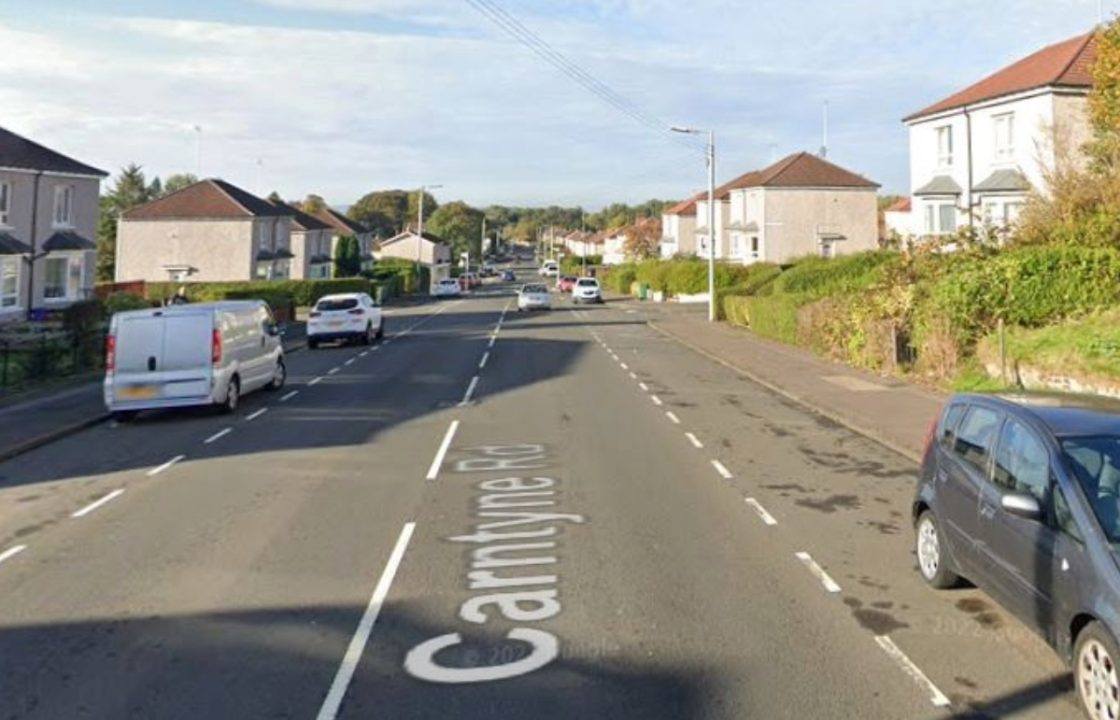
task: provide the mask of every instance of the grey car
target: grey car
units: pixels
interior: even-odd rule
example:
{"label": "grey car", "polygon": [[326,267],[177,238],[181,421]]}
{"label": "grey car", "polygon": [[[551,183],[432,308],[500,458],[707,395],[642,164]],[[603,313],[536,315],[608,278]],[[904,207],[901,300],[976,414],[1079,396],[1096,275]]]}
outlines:
{"label": "grey car", "polygon": [[1120,651],[1116,640],[1120,627],[1120,403],[1106,399],[1055,395],[992,396],[963,394],[952,398],[930,427],[913,513],[919,571],[927,582],[937,588],[949,588],[967,577],[1041,635],[1073,668],[1076,691],[1087,716],[1096,720],[1116,720],[1120,715]]}

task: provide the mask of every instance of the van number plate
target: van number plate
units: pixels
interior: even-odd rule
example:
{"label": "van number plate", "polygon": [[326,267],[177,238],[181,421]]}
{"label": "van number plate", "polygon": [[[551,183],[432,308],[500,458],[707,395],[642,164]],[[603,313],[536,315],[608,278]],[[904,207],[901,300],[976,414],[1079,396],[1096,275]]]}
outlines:
{"label": "van number plate", "polygon": [[157,387],[152,385],[133,385],[121,387],[118,393],[119,397],[130,399],[144,399],[156,397],[158,393]]}

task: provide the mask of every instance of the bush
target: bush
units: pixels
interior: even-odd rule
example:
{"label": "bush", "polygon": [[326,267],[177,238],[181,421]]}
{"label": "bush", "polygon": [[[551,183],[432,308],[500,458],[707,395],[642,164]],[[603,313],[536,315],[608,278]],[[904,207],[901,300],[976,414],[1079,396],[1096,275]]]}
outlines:
{"label": "bush", "polygon": [[[1008,328],[1005,335],[1008,372],[1014,374],[1016,366],[1022,365],[1050,373],[1113,383],[1120,380],[1120,307],[1109,311],[1040,328]],[[999,367],[999,339],[997,334],[992,334],[980,341],[977,354],[986,364]]]}
{"label": "bush", "polygon": [[262,300],[268,303],[276,316],[278,321],[283,322],[289,320],[294,317],[295,302],[291,293],[278,289],[250,289],[238,290],[228,290],[222,299],[227,300]]}
{"label": "bush", "polygon": [[122,292],[115,292],[106,297],[103,302],[105,315],[110,316],[118,312],[144,309],[152,306],[151,303],[143,297],[137,294]]}
{"label": "bush", "polygon": [[356,278],[228,282],[200,283],[147,283],[148,299],[162,301],[176,294],[180,287],[184,287],[188,298],[193,302],[208,302],[226,299],[266,299],[266,294],[277,298],[278,294],[288,294],[296,305],[304,307],[313,306],[322,296],[340,293],[363,292],[372,294],[373,288],[369,278]]}
{"label": "bush", "polygon": [[648,285],[652,291],[669,295],[669,274],[672,268],[672,262],[657,260],[646,260],[637,265],[635,278],[637,282]]}
{"label": "bush", "polygon": [[626,263],[621,265],[611,266],[602,273],[601,279],[604,286],[608,289],[616,293],[625,294],[629,294],[631,285],[637,280],[637,266],[632,263]]}
{"label": "bush", "polygon": [[815,298],[846,292],[862,290],[873,285],[883,277],[885,265],[900,261],[900,254],[890,251],[873,251],[834,258],[811,256],[798,260],[782,274],[775,284],[775,292],[805,294]]}
{"label": "bush", "polygon": [[796,344],[798,308],[808,300],[804,296],[784,294],[775,294],[767,296],[743,296],[741,305],[736,301],[735,313],[741,313],[742,318],[746,320],[746,325],[759,335],[791,344]]}
{"label": "bush", "polygon": [[693,295],[708,292],[708,268],[707,263],[701,260],[681,260],[671,262],[668,272],[668,282],[670,290],[673,295]]}

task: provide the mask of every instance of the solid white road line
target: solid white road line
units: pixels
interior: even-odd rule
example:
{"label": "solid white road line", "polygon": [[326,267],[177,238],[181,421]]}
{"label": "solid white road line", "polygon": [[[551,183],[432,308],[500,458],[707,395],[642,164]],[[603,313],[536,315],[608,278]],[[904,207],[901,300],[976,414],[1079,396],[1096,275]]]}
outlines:
{"label": "solid white road line", "polygon": [[689,440],[696,448],[701,449],[704,447],[700,440],[691,432],[686,432],[685,435]]}
{"label": "solid white road line", "polygon": [[405,524],[399,536],[384,570],[375,588],[365,611],[353,636],[330,688],[317,716],[317,720],[335,720],[346,692],[369,639],[371,633],[408,545],[415,528],[414,521]]}
{"label": "solid white road line", "polygon": [[876,636],[875,640],[884,651],[920,686],[929,694],[932,704],[937,707],[946,707],[950,706],[950,700],[941,691],[897,646],[889,636]]}
{"label": "solid white road line", "polygon": [[482,357],[479,364],[479,369],[483,369],[486,365],[490,354],[487,350]]}
{"label": "solid white road line", "polygon": [[297,389],[286,394],[280,398],[280,402],[285,402],[298,395],[299,391]]}
{"label": "solid white road line", "polygon": [[340,367],[337,367],[333,368],[328,371],[328,375],[332,375],[336,374],[340,371]]}
{"label": "solid white road line", "polygon": [[769,512],[754,498],[746,498],[745,502],[754,509],[766,525],[772,526],[777,524],[777,522]]}
{"label": "solid white road line", "polygon": [[147,476],[154,476],[168,469],[185,458],[185,455],[179,455],[159,466],[147,472]]}
{"label": "solid white road line", "polygon": [[439,447],[426,476],[426,479],[433,480],[437,478],[441,466],[445,455],[449,448],[455,434],[459,426],[459,420],[453,420],[450,425]]}
{"label": "solid white road line", "polygon": [[119,488],[109,493],[79,510],[72,513],[71,518],[80,518],[90,513],[124,493],[124,488]]}
{"label": "solid white road line", "polygon": [[211,436],[204,441],[204,444],[210,444],[214,442],[228,434],[232,432],[232,428],[228,427]]}
{"label": "solid white road line", "polygon": [[662,400],[656,395],[652,395],[651,400],[654,404],[658,406],[662,406],[663,404]]}
{"label": "solid white road line", "polygon": [[644,391],[648,393],[649,389],[648,385],[643,382],[639,382],[639,387]]}
{"label": "solid white road line", "polygon": [[471,380],[460,404],[460,406],[466,406],[470,402],[479,381],[479,376],[475,375]]}
{"label": "solid white road line", "polygon": [[669,420],[675,424],[681,424],[680,419],[671,411],[666,411],[666,415]]}
{"label": "solid white road line", "polygon": [[269,408],[261,408],[251,414],[244,419],[247,421],[251,421],[261,416],[267,412]]}
{"label": "solid white road line", "polygon": [[734,477],[727,468],[718,460],[711,460],[711,464],[721,476],[725,479],[731,479]]}
{"label": "solid white road line", "polygon": [[309,386],[313,386],[319,383],[323,380],[323,377],[319,377],[313,378],[308,384]]}
{"label": "solid white road line", "polygon": [[0,564],[23,551],[28,547],[25,545],[16,545],[0,553]]}
{"label": "solid white road line", "polygon": [[822,584],[829,593],[837,593],[841,592],[841,588],[816,562],[807,552],[797,552],[796,556]]}

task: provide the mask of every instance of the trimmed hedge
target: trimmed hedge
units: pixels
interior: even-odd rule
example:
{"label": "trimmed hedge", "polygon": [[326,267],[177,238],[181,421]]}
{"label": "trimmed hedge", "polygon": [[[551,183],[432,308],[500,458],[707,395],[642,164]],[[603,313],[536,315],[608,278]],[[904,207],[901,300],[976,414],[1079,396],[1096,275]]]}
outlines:
{"label": "trimmed hedge", "polygon": [[184,287],[188,298],[195,302],[206,302],[227,299],[268,299],[264,296],[278,297],[286,294],[298,306],[312,306],[323,296],[340,293],[363,292],[373,294],[375,290],[369,279],[360,277],[340,279],[289,280],[201,283],[175,283],[171,282],[147,283],[146,292],[148,298],[161,301],[176,294],[180,287]]}
{"label": "trimmed hedge", "polygon": [[862,290],[873,285],[883,277],[885,266],[900,261],[899,253],[891,251],[872,251],[831,258],[809,256],[798,260],[775,282],[775,293],[805,294],[817,298],[840,293]]}

